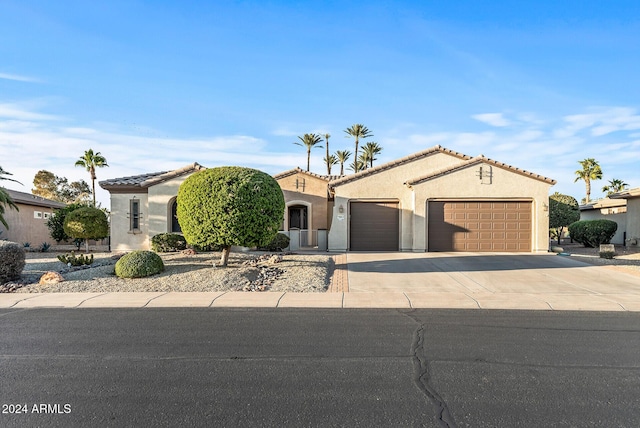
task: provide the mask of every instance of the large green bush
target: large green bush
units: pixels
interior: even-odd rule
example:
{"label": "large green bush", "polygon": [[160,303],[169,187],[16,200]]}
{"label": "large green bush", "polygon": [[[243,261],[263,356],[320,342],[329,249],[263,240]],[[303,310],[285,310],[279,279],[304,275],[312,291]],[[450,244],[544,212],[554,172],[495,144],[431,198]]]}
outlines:
{"label": "large green bush", "polygon": [[125,278],[138,278],[150,276],[162,272],[164,269],[164,265],[162,260],[159,255],[151,251],[143,250],[137,250],[122,256],[117,262],[115,266],[115,273],[118,277]]}
{"label": "large green bush", "polygon": [[109,224],[105,213],[99,209],[91,207],[84,207],[75,210],[67,214],[64,223],[64,232],[69,236],[75,239],[84,239],[86,243],[86,248],[88,253],[88,240],[91,239],[97,240],[105,238],[109,236]]}
{"label": "large green bush", "polygon": [[263,172],[254,169],[238,167],[219,167],[196,172],[185,180],[180,187],[178,194],[177,215],[183,234],[190,245],[202,247],[215,246],[222,246],[221,265],[226,265],[231,245],[251,247],[255,246],[260,247],[268,244],[275,236],[283,219],[285,204],[282,190],[274,178]]}
{"label": "large green bush", "polygon": [[617,230],[617,223],[613,221],[601,219],[603,220],[585,220],[572,223],[568,228],[570,236],[573,240],[583,244],[586,247],[597,247],[601,244],[608,244],[615,234]]}
{"label": "large green bush", "polygon": [[278,233],[267,246],[259,247],[260,250],[273,251],[281,251],[289,246],[290,238],[286,235],[282,233]]}
{"label": "large green bush", "polygon": [[173,252],[180,251],[186,249],[186,241],[183,235],[172,233],[162,233],[156,235],[152,237],[151,242],[151,247],[153,251],[160,252]]}
{"label": "large green bush", "polygon": [[71,237],[64,232],[64,226],[65,220],[68,214],[80,208],[86,207],[86,205],[80,204],[70,204],[63,208],[56,209],[51,217],[47,220],[46,224],[50,232],[50,236],[57,242],[67,241]]}
{"label": "large green bush", "polygon": [[9,241],[0,241],[0,284],[19,278],[25,265],[25,250],[23,245]]}
{"label": "large green bush", "polygon": [[580,216],[579,206],[577,201],[574,197],[556,192],[549,197],[549,227],[555,229],[558,245],[560,245],[563,229],[567,226],[579,220]]}

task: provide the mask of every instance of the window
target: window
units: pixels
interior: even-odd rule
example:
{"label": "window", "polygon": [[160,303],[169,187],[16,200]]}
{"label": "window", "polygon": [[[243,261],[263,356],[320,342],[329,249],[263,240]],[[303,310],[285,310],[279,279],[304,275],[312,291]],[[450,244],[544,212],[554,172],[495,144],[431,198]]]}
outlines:
{"label": "window", "polygon": [[45,212],[43,213],[44,219],[49,219],[51,217],[51,213]]}
{"label": "window", "polygon": [[130,221],[130,231],[135,232],[140,230],[140,200],[135,198],[130,200],[130,213],[129,217]]}
{"label": "window", "polygon": [[34,218],[38,219],[42,219],[42,212],[38,211],[34,211]]}

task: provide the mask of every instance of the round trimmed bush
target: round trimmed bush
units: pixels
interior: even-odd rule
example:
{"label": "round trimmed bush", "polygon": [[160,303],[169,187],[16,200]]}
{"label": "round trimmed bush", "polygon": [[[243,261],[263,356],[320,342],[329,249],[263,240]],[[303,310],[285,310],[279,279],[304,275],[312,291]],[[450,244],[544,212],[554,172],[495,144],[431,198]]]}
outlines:
{"label": "round trimmed bush", "polygon": [[186,241],[183,235],[172,233],[162,233],[156,235],[152,237],[151,242],[151,247],[153,251],[160,252],[172,252],[181,251],[186,249]]}
{"label": "round trimmed bush", "polygon": [[258,248],[261,250],[272,251],[281,251],[289,246],[290,238],[286,235],[282,233],[278,233],[273,239],[270,243],[263,247]]}
{"label": "round trimmed bush", "polygon": [[19,278],[25,265],[25,250],[23,245],[9,241],[0,241],[0,284]]}
{"label": "round trimmed bush", "polygon": [[597,247],[601,244],[608,244],[615,234],[617,230],[617,223],[613,221],[601,219],[599,220],[584,220],[575,222],[570,225],[568,229],[572,239],[582,244],[586,247]]}
{"label": "round trimmed bush", "polygon": [[162,272],[164,269],[164,265],[162,260],[159,255],[154,252],[145,250],[137,250],[122,256],[117,262],[115,266],[115,274],[121,278],[140,278],[150,276]]}
{"label": "round trimmed bush", "polygon": [[102,239],[109,236],[109,224],[106,215],[102,210],[92,207],[85,207],[74,210],[66,215],[63,228],[65,233],[72,238],[79,238],[87,240],[92,239]]}

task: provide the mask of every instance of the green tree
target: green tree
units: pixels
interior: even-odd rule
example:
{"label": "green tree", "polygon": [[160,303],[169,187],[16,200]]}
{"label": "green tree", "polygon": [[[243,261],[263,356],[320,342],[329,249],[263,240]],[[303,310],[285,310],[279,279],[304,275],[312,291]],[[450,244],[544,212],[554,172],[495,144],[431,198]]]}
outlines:
{"label": "green tree", "polygon": [[85,207],[87,205],[79,204],[70,204],[63,208],[56,209],[51,217],[47,220],[46,224],[49,230],[51,236],[57,243],[69,240],[71,237],[65,233],[64,226],[65,220],[68,214],[76,210],[77,209]]}
{"label": "green tree", "polygon": [[584,180],[586,188],[586,197],[585,199],[586,203],[590,203],[591,185],[591,180],[597,180],[602,179],[603,174],[600,166],[596,160],[592,158],[588,158],[578,162],[582,165],[582,169],[576,170],[575,173],[576,177],[574,181],[575,183],[579,180]]}
{"label": "green tree", "polygon": [[339,162],[336,156],[334,155],[329,155],[329,158],[325,157],[323,160],[327,165],[328,169],[326,174],[331,175],[331,171],[333,166],[339,163]]}
{"label": "green tree", "polygon": [[311,149],[315,147],[322,148],[319,144],[322,140],[321,136],[317,134],[312,133],[310,134],[304,134],[304,136],[298,136],[301,142],[296,142],[293,144],[306,147],[307,153],[307,171],[311,170],[310,169],[310,155]]}
{"label": "green tree", "polygon": [[84,239],[87,253],[89,252],[88,239],[100,240],[109,236],[109,225],[105,212],[95,207],[83,207],[75,210],[66,215],[63,227],[65,233],[72,238],[77,239]]}
{"label": "green tree", "polygon": [[251,168],[235,167],[219,167],[199,171],[188,177],[179,187],[177,199],[177,217],[183,233],[189,244],[203,247],[218,246],[222,247],[220,266],[227,266],[231,245],[250,246],[265,246],[274,238],[283,220],[285,205],[283,193],[276,180],[268,174]]}
{"label": "green tree", "polygon": [[88,184],[83,180],[81,180],[69,183],[67,177],[60,177],[49,171],[45,170],[39,170],[34,177],[32,194],[45,198],[65,203],[87,203],[91,201],[91,190]]}
{"label": "green tree", "polygon": [[348,169],[355,172],[360,171],[366,169],[366,164],[362,156],[362,154],[357,160],[353,159],[355,160],[349,165]]}
{"label": "green tree", "polygon": [[76,161],[75,166],[79,166],[85,168],[90,174],[92,184],[93,206],[96,206],[95,186],[96,174],[96,168],[108,166],[106,158],[102,156],[99,151],[94,154],[93,149],[88,149],[90,150],[85,151],[83,156],[78,160]]}
{"label": "green tree", "polygon": [[331,167],[336,164],[334,163],[330,163],[332,154],[331,156],[329,153],[329,138],[332,136],[328,133],[326,133],[322,136],[324,136],[326,153],[324,160],[325,163],[327,167],[327,175],[331,175]]}
{"label": "green tree", "polygon": [[[10,196],[3,187],[0,187],[0,222],[8,229],[10,229],[4,217],[5,207],[13,208],[19,212],[19,209]],[[0,166],[0,180],[12,181],[20,183],[16,180],[4,177],[6,175],[13,175],[6,171]]]}
{"label": "green tree", "polygon": [[338,160],[340,164],[340,176],[344,175],[344,165],[348,160],[350,158],[351,154],[352,153],[347,150],[342,150],[344,151],[336,151],[335,155]]}
{"label": "green tree", "polygon": [[626,189],[629,185],[622,180],[618,179],[611,179],[613,180],[609,180],[609,184],[604,186],[603,185],[602,191],[605,192],[607,197],[612,195],[612,194],[620,192]]}
{"label": "green tree", "polygon": [[580,214],[578,202],[574,197],[556,192],[549,197],[549,227],[557,230],[558,244],[560,246],[560,241],[564,228],[573,223],[580,220]]}
{"label": "green tree", "polygon": [[[355,124],[348,128],[344,132],[355,139],[355,147],[354,158],[358,160],[358,154],[359,140],[371,137],[373,135],[369,129],[365,126],[361,124]],[[357,162],[354,162],[355,169],[354,172],[358,173],[359,169],[358,168],[359,166]]]}
{"label": "green tree", "polygon": [[378,143],[374,142],[368,142],[362,147],[363,160],[371,169],[373,166],[373,161],[377,160],[376,155],[382,152],[382,147]]}

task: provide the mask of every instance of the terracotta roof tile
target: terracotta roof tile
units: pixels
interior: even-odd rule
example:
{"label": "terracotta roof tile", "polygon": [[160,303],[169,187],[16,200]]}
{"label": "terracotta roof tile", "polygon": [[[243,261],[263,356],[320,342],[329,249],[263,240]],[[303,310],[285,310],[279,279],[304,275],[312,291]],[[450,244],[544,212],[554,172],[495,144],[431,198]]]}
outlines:
{"label": "terracotta roof tile", "polygon": [[301,173],[328,181],[334,180],[343,177],[339,175],[323,175],[303,170],[299,167],[286,171],[277,174],[273,176],[276,180],[287,177],[293,175],[297,173]]}
{"label": "terracotta roof tile", "polygon": [[141,174],[139,175],[117,178],[102,181],[98,182],[101,187],[107,190],[122,187],[138,187],[145,188],[168,180],[188,173],[197,171],[206,168],[196,163],[194,163],[175,170]]}

